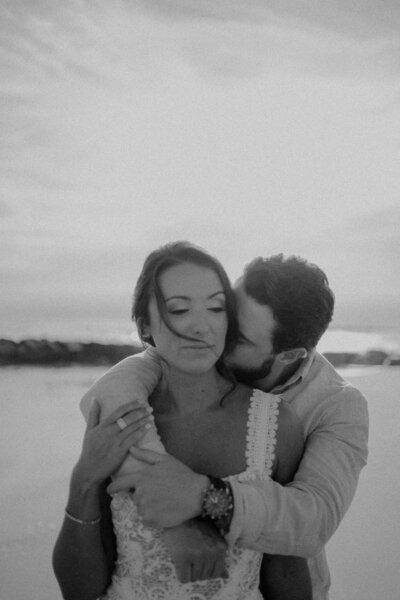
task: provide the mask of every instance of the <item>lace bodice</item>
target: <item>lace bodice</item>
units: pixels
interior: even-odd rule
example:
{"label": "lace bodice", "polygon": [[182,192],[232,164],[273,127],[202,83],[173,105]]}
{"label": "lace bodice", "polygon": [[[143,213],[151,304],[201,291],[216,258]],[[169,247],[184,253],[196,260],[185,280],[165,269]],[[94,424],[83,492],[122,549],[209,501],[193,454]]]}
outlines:
{"label": "lace bodice", "polygon": [[[258,588],[260,567],[262,554],[254,551],[241,548],[236,545],[229,549],[227,555],[227,567],[229,575],[227,580],[221,578],[182,584],[176,577],[174,565],[167,549],[163,543],[161,530],[144,526],[129,493],[119,493],[114,496],[111,505],[116,536],[118,557],[111,585],[102,600],[257,600],[262,598]],[[246,471],[226,478],[241,481],[270,478],[274,459],[279,397],[254,389],[249,406],[247,428],[246,459]]]}

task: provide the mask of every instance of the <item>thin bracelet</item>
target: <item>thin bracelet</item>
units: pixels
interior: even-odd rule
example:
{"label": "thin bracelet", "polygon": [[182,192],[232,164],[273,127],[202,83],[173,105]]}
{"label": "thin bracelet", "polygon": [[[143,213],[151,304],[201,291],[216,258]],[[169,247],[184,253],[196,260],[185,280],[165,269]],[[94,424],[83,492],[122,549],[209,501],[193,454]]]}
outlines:
{"label": "thin bracelet", "polygon": [[82,525],[93,525],[98,524],[101,520],[101,516],[93,520],[82,520],[77,518],[73,516],[65,509],[65,513],[66,517],[72,521]]}

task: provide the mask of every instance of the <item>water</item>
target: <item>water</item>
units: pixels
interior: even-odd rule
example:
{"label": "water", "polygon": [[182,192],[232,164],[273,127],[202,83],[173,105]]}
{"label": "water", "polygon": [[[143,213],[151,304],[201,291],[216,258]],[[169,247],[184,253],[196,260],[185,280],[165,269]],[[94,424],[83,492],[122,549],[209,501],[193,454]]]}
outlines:
{"label": "water", "polygon": [[[93,341],[105,343],[116,343],[127,344],[139,341],[135,326],[129,320],[109,319],[76,319],[60,320],[56,322],[49,321],[37,322],[31,324],[18,322],[3,324],[0,330],[0,337],[18,341],[24,339],[44,339],[64,341]],[[400,354],[400,328],[370,328],[366,330],[347,328],[331,328],[322,336],[317,348],[321,352],[350,352],[361,353],[372,349],[385,351],[389,353]]]}
{"label": "water", "polygon": [[319,352],[350,352],[361,353],[370,350],[382,350],[391,353],[396,354],[400,353],[400,331],[395,329],[391,330],[362,331],[339,329],[328,329],[321,339],[318,345]]}

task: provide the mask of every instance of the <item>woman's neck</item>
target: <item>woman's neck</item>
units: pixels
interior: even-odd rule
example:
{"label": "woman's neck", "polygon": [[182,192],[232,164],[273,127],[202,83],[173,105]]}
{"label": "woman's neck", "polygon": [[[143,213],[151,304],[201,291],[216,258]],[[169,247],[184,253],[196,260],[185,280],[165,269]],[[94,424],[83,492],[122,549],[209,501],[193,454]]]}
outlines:
{"label": "woman's neck", "polygon": [[171,415],[182,415],[203,411],[218,405],[222,397],[229,388],[229,382],[222,377],[216,369],[200,374],[186,373],[168,366],[163,366],[163,375],[160,383],[153,397],[153,405],[158,414]]}

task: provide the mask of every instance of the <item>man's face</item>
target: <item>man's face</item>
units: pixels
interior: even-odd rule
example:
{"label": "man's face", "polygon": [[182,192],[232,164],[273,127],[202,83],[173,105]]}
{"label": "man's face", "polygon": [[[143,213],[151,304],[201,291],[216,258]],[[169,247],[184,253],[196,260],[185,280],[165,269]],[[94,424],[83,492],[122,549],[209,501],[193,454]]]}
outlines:
{"label": "man's face", "polygon": [[240,333],[239,341],[237,345],[227,358],[227,362],[239,380],[250,383],[265,378],[270,372],[275,359],[273,351],[273,332],[276,323],[271,309],[267,306],[258,303],[246,294],[241,279],[234,286],[237,302]]}

